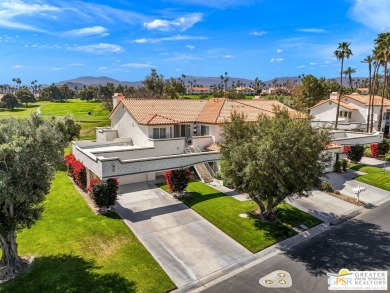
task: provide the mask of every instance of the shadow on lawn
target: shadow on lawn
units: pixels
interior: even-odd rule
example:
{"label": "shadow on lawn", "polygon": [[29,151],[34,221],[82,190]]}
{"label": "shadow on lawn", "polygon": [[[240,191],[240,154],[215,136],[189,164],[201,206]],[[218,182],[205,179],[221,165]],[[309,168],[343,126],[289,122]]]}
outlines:
{"label": "shadow on lawn", "polygon": [[31,270],[17,278],[0,286],[0,292],[136,292],[136,287],[134,282],[127,280],[118,274],[114,273],[108,274],[100,274],[93,271],[100,268],[95,266],[93,262],[88,261],[79,256],[67,255],[61,255],[57,256],[52,256],[36,258]]}
{"label": "shadow on lawn", "polygon": [[368,270],[389,270],[390,266],[390,233],[382,230],[380,226],[360,220],[355,219],[336,227],[328,232],[317,236],[310,241],[304,242],[292,249],[284,251],[285,255],[294,261],[303,263],[306,267],[306,270],[313,275],[318,276],[324,275],[328,272],[336,273],[342,268],[347,268],[350,270],[357,270],[361,271]]}
{"label": "shadow on lawn", "polygon": [[226,197],[228,196],[224,194],[219,192],[215,193],[207,194],[202,194],[198,192],[190,191],[191,195],[192,196],[182,198],[183,203],[190,207],[204,201],[210,200],[222,197]]}

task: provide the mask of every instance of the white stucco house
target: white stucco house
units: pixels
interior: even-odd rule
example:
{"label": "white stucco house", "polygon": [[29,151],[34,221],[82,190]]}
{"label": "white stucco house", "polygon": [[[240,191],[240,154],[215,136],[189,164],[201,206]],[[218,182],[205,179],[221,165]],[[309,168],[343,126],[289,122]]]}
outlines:
{"label": "white stucco house", "polygon": [[72,142],[72,151],[76,158],[86,166],[88,183],[91,178],[99,178],[105,180],[112,177],[118,178],[120,184],[125,184],[155,180],[156,176],[161,175],[167,170],[183,167],[194,166],[201,179],[206,182],[212,180],[213,169],[218,169],[219,149],[215,144],[222,140],[221,124],[229,120],[233,111],[245,114],[248,121],[256,121],[260,114],[274,116],[275,106],[286,109],[293,117],[301,114],[285,106],[278,101],[261,99],[251,100],[235,100],[223,99],[195,100],[181,99],[177,100],[157,99],[126,99],[122,94],[114,94],[114,108],[109,117],[111,121],[111,126],[97,128],[97,141],[78,141]]}
{"label": "white stucco house", "polygon": [[[355,129],[366,129],[367,123],[368,106],[370,97],[367,95],[363,95],[355,93],[342,96],[340,101],[338,129],[350,130]],[[318,125],[327,125],[333,127],[335,123],[338,99],[338,93],[332,93],[329,99],[323,100],[317,103],[317,104],[310,108],[310,114],[314,116],[311,124]],[[384,134],[389,134],[390,116],[390,100],[384,98],[384,103],[381,129],[376,129],[378,124],[378,120],[380,116],[381,100],[383,99],[379,96],[374,96],[373,111],[374,130],[384,132]]]}

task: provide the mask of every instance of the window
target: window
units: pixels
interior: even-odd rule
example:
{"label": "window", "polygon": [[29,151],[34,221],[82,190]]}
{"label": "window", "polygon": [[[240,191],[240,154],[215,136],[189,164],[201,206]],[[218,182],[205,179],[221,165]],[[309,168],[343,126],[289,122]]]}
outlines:
{"label": "window", "polygon": [[205,136],[209,135],[209,126],[201,125],[201,136]]}
{"label": "window", "polygon": [[344,111],[344,117],[347,117],[348,116],[348,112],[346,111]]}
{"label": "window", "polygon": [[385,112],[386,116],[385,114],[386,119],[385,117],[386,120],[390,120],[390,112]]}
{"label": "window", "polygon": [[352,116],[352,112],[348,112],[348,117],[350,120]]}
{"label": "window", "polygon": [[166,128],[153,128],[153,139],[161,139],[166,138]]}
{"label": "window", "polygon": [[339,111],[339,116],[342,117],[342,115],[343,111]]}

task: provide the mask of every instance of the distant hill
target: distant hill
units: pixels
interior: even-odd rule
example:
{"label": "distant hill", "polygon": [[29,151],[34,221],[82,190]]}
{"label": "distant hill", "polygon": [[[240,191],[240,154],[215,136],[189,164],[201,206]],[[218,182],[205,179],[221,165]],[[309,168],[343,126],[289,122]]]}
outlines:
{"label": "distant hill", "polygon": [[[98,77],[88,76],[84,76],[69,80],[61,81],[55,84],[60,85],[67,84],[71,89],[76,87],[81,88],[85,85],[86,86],[93,86],[104,85],[108,83],[112,83],[115,85],[120,85],[118,84],[136,87],[142,86],[142,81],[121,81],[108,77],[104,76]],[[187,86],[191,84],[196,85],[200,85],[206,87],[217,85],[221,84],[221,78],[219,77],[186,76],[185,81]],[[280,85],[285,83],[289,81],[293,83],[295,82],[299,83],[299,79],[298,75],[293,77],[277,77],[270,80],[261,81],[266,84],[266,87],[273,87],[275,84]],[[227,83],[228,87],[232,87],[233,81],[236,85],[239,81],[242,85],[249,86],[256,81],[249,79],[235,77],[228,77],[229,79]],[[348,79],[343,77],[343,85],[348,87]],[[367,79],[366,77],[354,77],[355,81],[359,80],[361,81]],[[340,77],[334,79],[340,84]],[[176,79],[183,79],[182,77],[178,77]]]}

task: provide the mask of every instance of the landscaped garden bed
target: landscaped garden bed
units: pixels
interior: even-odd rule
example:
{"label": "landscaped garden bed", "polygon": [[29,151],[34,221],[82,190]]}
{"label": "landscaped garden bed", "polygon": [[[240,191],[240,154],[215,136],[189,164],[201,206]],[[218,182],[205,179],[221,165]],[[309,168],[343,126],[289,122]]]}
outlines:
{"label": "landscaped garden bed", "polygon": [[[206,219],[249,250],[254,253],[296,234],[293,227],[298,227],[302,224],[310,228],[321,223],[320,220],[286,203],[281,203],[276,209],[278,217],[276,221],[272,222],[261,221],[252,217],[241,217],[240,214],[247,214],[259,207],[252,201],[239,201],[230,196],[220,192],[209,186],[199,182],[190,182],[187,188],[187,192],[191,193],[191,196],[186,196],[182,198],[183,203],[190,207]],[[168,186],[164,183],[157,184],[164,190],[168,192]]]}

